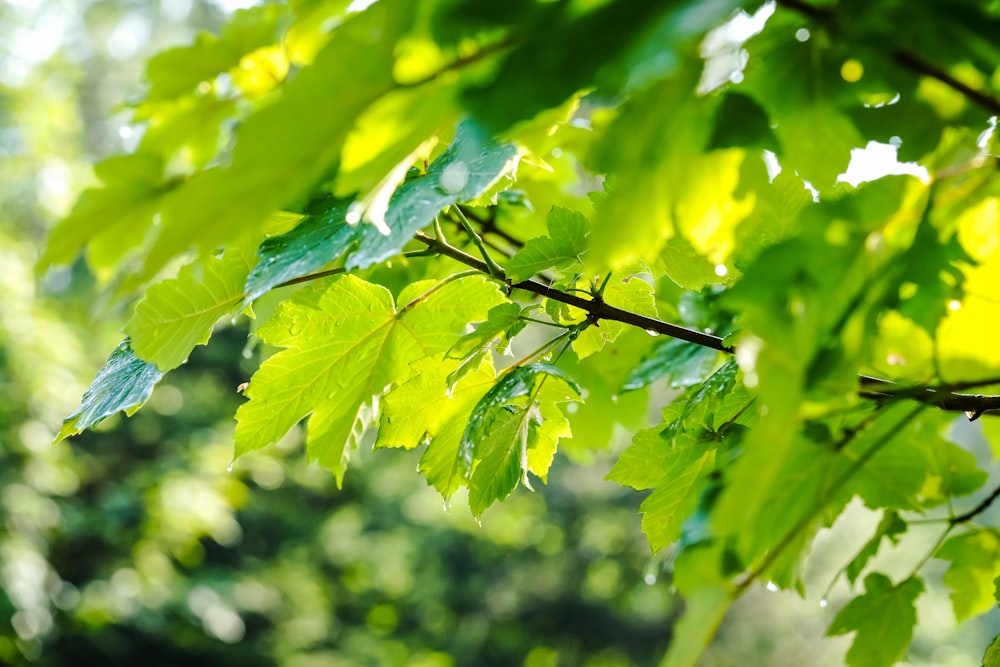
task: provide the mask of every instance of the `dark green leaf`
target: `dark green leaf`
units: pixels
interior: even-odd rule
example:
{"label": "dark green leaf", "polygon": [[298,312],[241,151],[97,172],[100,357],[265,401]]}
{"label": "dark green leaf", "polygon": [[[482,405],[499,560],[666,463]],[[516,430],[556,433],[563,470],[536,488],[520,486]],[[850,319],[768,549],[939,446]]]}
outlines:
{"label": "dark green leaf", "polygon": [[79,433],[117,412],[123,411],[130,416],[144,404],[163,375],[154,365],[137,358],[127,339],[118,345],[109,357],[105,366],[98,372],[91,385],[84,395],[79,409],[64,420],[56,441]]}
{"label": "dark green leaf", "polygon": [[622,391],[631,391],[651,384],[664,377],[670,377],[670,387],[681,388],[699,384],[705,380],[715,363],[718,353],[714,350],[676,339],[659,341],[635,368],[631,371]]}
{"label": "dark green leaf", "polygon": [[982,660],[982,667],[1000,667],[1000,634],[997,634],[987,648]]}
{"label": "dark green leaf", "polygon": [[319,269],[338,258],[358,240],[359,230],[357,225],[348,225],[345,218],[350,202],[346,200],[326,199],[314,203],[310,215],[289,232],[264,240],[258,252],[259,260],[247,277],[245,289],[247,301],[252,301],[283,282],[305,275]]}
{"label": "dark green leaf", "polygon": [[360,248],[349,255],[346,263],[347,269],[364,268],[385,260],[400,252],[418,230],[429,225],[441,210],[456,203],[471,200],[483,193],[507,170],[511,168],[517,156],[517,149],[510,145],[499,145],[493,142],[469,121],[459,125],[454,142],[431,166],[423,177],[407,182],[394,193],[385,217],[390,233],[384,236],[374,225],[360,225]]}
{"label": "dark green leaf", "polygon": [[707,146],[709,150],[734,147],[741,148],[755,147],[775,152],[780,150],[766,112],[751,97],[738,93],[730,92],[723,96],[715,117],[715,124]]}
{"label": "dark green leaf", "polygon": [[456,472],[459,476],[467,479],[479,455],[482,443],[493,437],[492,431],[500,419],[505,425],[508,421],[507,415],[514,409],[524,412],[523,405],[512,408],[511,403],[514,399],[529,395],[534,389],[541,376],[552,376],[564,382],[579,396],[581,390],[578,384],[561,370],[550,364],[540,362],[525,366],[514,367],[503,374],[498,382],[485,394],[472,411],[468,424],[463,435],[456,461]]}

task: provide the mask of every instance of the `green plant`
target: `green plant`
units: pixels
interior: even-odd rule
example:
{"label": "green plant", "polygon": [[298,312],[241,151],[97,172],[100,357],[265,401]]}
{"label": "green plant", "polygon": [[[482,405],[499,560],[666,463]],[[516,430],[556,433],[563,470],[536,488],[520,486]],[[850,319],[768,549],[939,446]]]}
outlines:
{"label": "green plant", "polygon": [[[675,584],[688,601],[664,664],[693,665],[734,599],[756,582],[803,591],[802,564],[814,537],[856,498],[885,517],[870,541],[841,571],[853,584],[885,539],[894,543],[915,521],[941,524],[935,547],[898,583],[874,570],[864,577],[865,591],[836,615],[829,634],[856,632],[850,665],[890,665],[907,652],[926,560],[942,558],[959,620],[995,607],[1000,533],[987,519],[1000,487],[989,487],[987,465],[948,438],[957,412],[974,419],[1000,408],[1000,396],[964,393],[1000,384],[1000,355],[984,338],[1000,319],[991,293],[1000,265],[1000,194],[995,143],[1000,17],[996,3],[936,2],[747,3],[756,24],[733,2],[437,2],[378,1],[361,12],[345,12],[342,2],[303,2],[238,11],[222,33],[160,54],[148,63],[148,93],[134,108],[144,135],[135,152],[96,165],[102,186],[87,191],[51,236],[41,267],[73,260],[80,251],[116,297],[141,295],[118,346],[59,435],[69,437],[120,411],[137,411],[159,380],[208,339],[220,320],[268,312],[253,336],[269,346],[236,414],[236,455],[267,447],[305,419],[307,454],[342,480],[363,434],[377,427],[376,447],[424,448],[419,471],[447,500],[465,486],[473,515],[547,475],[557,448],[576,459],[608,444],[615,423],[638,432],[608,477],[649,494],[641,522],[654,550],[673,545]],[[879,146],[895,146],[908,174],[845,183]],[[665,380],[674,393],[658,426],[643,429],[648,388]],[[984,431],[1000,454],[997,426],[984,418]]]}

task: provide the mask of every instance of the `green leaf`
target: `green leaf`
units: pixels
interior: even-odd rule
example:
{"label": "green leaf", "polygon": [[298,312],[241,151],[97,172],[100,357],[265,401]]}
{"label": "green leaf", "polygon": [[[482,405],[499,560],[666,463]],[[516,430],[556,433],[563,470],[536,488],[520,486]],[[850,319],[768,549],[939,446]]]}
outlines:
{"label": "green leaf", "polygon": [[666,421],[660,431],[666,438],[683,431],[703,427],[712,429],[720,425],[744,409],[750,398],[742,386],[737,384],[739,367],[734,359],[729,359],[707,379],[682,400],[674,418]]}
{"label": "green leaf", "polygon": [[[893,434],[887,421],[883,419],[862,435],[854,440],[841,450],[841,454],[847,461],[856,461],[867,456],[867,452],[874,446],[878,447],[877,451],[866,461],[847,485],[849,490],[859,495],[868,507],[919,510],[921,505],[918,497],[924,487],[930,465],[927,446],[918,439],[919,422],[899,427],[897,433]],[[883,438],[892,438],[884,444],[876,444]]]}
{"label": "green leaf", "polygon": [[983,486],[989,477],[988,473],[980,467],[974,455],[958,445],[943,438],[934,430],[928,428],[928,432],[922,440],[927,447],[929,455],[928,469],[929,477],[921,492],[925,505],[934,505],[952,498],[972,494]]}
{"label": "green leaf", "polygon": [[717,275],[715,266],[702,254],[695,249],[687,239],[682,236],[674,236],[665,242],[661,251],[653,265],[653,270],[656,275],[666,275],[679,286],[685,289],[695,291],[703,289],[707,285],[722,282],[722,278]]}
{"label": "green leaf", "polygon": [[486,346],[494,340],[506,334],[506,339],[511,336],[511,332],[521,320],[522,309],[519,305],[512,303],[506,303],[495,307],[489,311],[487,320],[479,325],[475,330],[463,336],[449,349],[447,354],[448,358],[463,359]]}
{"label": "green leaf", "polygon": [[705,483],[707,474],[715,468],[715,448],[689,437],[685,443],[675,439],[673,448],[674,452],[661,471],[662,475],[653,492],[644,500],[639,510],[643,514],[642,527],[653,550],[656,551],[671,544],[679,538],[682,524],[697,506],[699,494]]}
{"label": "green leaf", "polygon": [[951,562],[942,579],[952,590],[951,597],[956,618],[960,622],[987,611],[995,606],[996,600],[991,589],[995,579],[1000,576],[1000,532],[991,528],[976,528],[951,538],[939,548],[934,557]]}
{"label": "green leaf", "polygon": [[767,113],[749,96],[730,91],[723,96],[715,115],[715,124],[707,146],[709,150],[724,148],[760,148],[774,152],[779,150],[778,141],[771,127]]}
{"label": "green leaf", "polygon": [[982,667],[1000,667],[1000,634],[996,635],[984,654],[982,663]]}
{"label": "green leaf", "polygon": [[412,4],[396,0],[384,0],[344,20],[312,62],[284,84],[282,96],[246,119],[238,129],[230,164],[198,172],[165,201],[157,235],[137,276],[143,279],[155,274],[173,257],[195,245],[210,252],[216,245],[229,242],[242,233],[256,230],[270,213],[301,201],[313,191],[316,183],[329,175],[358,116],[375,101],[398,86],[393,76],[394,52],[397,41],[410,30],[414,16]]}
{"label": "green leaf", "polygon": [[119,411],[131,415],[144,404],[163,375],[154,364],[143,361],[136,356],[126,339],[118,345],[109,357],[105,366],[99,371],[82,399],[80,408],[64,420],[56,442],[77,434]]}
{"label": "green leaf", "polygon": [[386,289],[351,276],[338,276],[299,292],[280,306],[275,316],[258,330],[258,336],[268,343],[285,349],[265,361],[252,379],[246,392],[250,400],[237,411],[236,453],[240,455],[275,442],[300,420],[308,415],[307,453],[342,479],[351,447],[356,441],[355,425],[364,406],[390,386],[410,378],[412,362],[444,352],[457,340],[466,324],[484,319],[489,309],[505,300],[494,282],[475,276],[438,282],[424,281],[410,285],[399,296],[399,309]]}
{"label": "green leaf", "polygon": [[[529,469],[528,450],[533,447],[543,451],[554,446],[554,441],[569,431],[567,426],[542,431],[543,417],[539,383],[551,376],[561,381],[576,394],[580,395],[580,387],[561,370],[549,364],[540,362],[525,366],[518,366],[507,370],[493,387],[483,395],[472,411],[452,467],[452,478],[469,480],[471,509],[477,517],[494,501],[506,497],[516,485],[517,481]],[[556,414],[549,411],[547,416],[565,420],[560,413]],[[543,435],[550,439],[549,443],[539,443],[539,438]],[[527,402],[514,402],[521,397],[529,397]],[[551,456],[542,453],[542,458],[551,461]],[[561,396],[562,400],[568,400],[570,396]],[[512,477],[515,464],[517,475]]]}
{"label": "green leaf", "polygon": [[339,257],[358,241],[358,226],[346,224],[346,214],[351,201],[329,198],[312,203],[308,216],[289,232],[266,239],[261,245],[258,251],[259,260],[247,277],[245,288],[247,301],[253,301],[278,285],[318,270]]}
{"label": "green leaf", "polygon": [[415,362],[411,365],[414,376],[389,392],[382,402],[379,432],[375,447],[400,447],[409,449],[425,442],[436,448],[447,447],[457,452],[459,440],[468,422],[469,413],[484,393],[495,382],[495,373],[490,363],[484,360],[473,372],[468,374],[449,392],[446,380],[460,362],[435,356]]}
{"label": "green leaf", "polygon": [[152,223],[154,214],[162,204],[162,199],[176,186],[175,182],[165,180],[163,160],[158,156],[142,153],[130,155],[112,157],[95,166],[95,173],[104,184],[103,188],[88,189],[81,195],[68,216],[61,220],[51,232],[45,252],[40,262],[41,269],[53,264],[68,264],[85,245],[89,245],[88,262],[94,268],[102,269],[110,267],[141,245],[145,234]]}
{"label": "green leaf", "polygon": [[908,525],[896,512],[891,510],[885,512],[875,533],[872,537],[860,550],[845,568],[845,574],[852,585],[864,569],[870,559],[875,556],[881,546],[882,540],[886,539],[893,544],[898,544],[898,536],[906,532]]}
{"label": "green leaf", "polygon": [[559,363],[582,387],[586,400],[571,407],[568,416],[574,434],[573,438],[560,444],[561,451],[571,458],[582,463],[591,461],[593,451],[605,450],[616,443],[622,428],[631,433],[647,424],[648,391],[641,390],[623,393],[620,389],[629,371],[654,339],[642,331],[630,329],[604,348],[602,354],[592,355],[581,360],[568,352]]}
{"label": "green leaf", "polygon": [[[637,274],[623,271],[612,273],[602,294],[603,300],[609,305],[638,314],[653,318],[658,318],[653,287]],[[582,331],[573,342],[573,348],[579,358],[583,359],[603,349],[605,345],[617,339],[628,327],[621,322],[610,320],[604,320]]]}
{"label": "green leaf", "polygon": [[207,344],[214,325],[221,317],[233,314],[241,307],[244,295],[243,285],[252,264],[253,250],[244,246],[228,248],[219,256],[198,260],[181,269],[177,277],[162,282],[149,288],[145,296],[137,305],[134,314],[125,326],[125,333],[130,337],[132,348],[139,357],[154,364],[164,372],[175,368],[185,361],[195,346]]}
{"label": "green leaf", "polygon": [[667,339],[658,342],[632,371],[623,387],[623,391],[630,391],[647,386],[664,377],[669,377],[671,388],[683,388],[702,383],[707,378],[716,362],[718,351],[676,339]]}
{"label": "green leaf", "polygon": [[360,248],[348,256],[346,264],[347,269],[365,268],[398,254],[420,228],[427,227],[443,209],[454,204],[474,199],[480,195],[517,163],[518,151],[514,146],[496,144],[471,122],[463,122],[458,127],[455,139],[449,147],[430,167],[425,175],[404,184],[393,194],[385,218],[390,234],[384,235],[372,224],[359,225]]}
{"label": "green leaf", "polygon": [[871,573],[865,579],[865,593],[853,600],[839,612],[830,625],[827,634],[831,636],[857,632],[853,643],[846,657],[849,667],[889,667],[903,657],[911,640],[916,618],[915,601],[925,587],[919,578],[911,577],[894,586],[886,576],[878,573]]}
{"label": "green leaf", "polygon": [[671,640],[661,667],[695,667],[717,630],[733,601],[730,584],[722,574],[722,548],[717,544],[699,544],[683,549],[677,559],[675,570],[675,585],[684,598],[686,604],[684,612],[671,634]]}
{"label": "green leaf", "polygon": [[580,257],[586,249],[588,223],[585,217],[578,212],[562,207],[553,207],[548,214],[547,221],[548,236],[531,239],[507,262],[505,268],[507,276],[513,282],[523,281],[546,269],[555,268],[562,269],[580,261]]}
{"label": "green leaf", "polygon": [[539,362],[525,366],[516,366],[509,369],[501,376],[499,381],[485,394],[475,407],[463,435],[459,453],[456,463],[459,474],[467,478],[471,471],[481,443],[489,438],[492,421],[505,413],[509,413],[508,408],[513,400],[531,394],[539,380],[547,376],[552,376],[566,383],[576,394],[580,395],[580,387],[562,371],[551,364]]}
{"label": "green leaf", "polygon": [[192,45],[165,50],[149,60],[146,73],[150,86],[147,94],[150,99],[172,98],[190,91],[200,82],[209,80],[237,66],[242,57],[259,48],[274,44],[279,40],[288,9],[280,5],[264,5],[235,11],[218,38],[203,32]]}
{"label": "green leaf", "polygon": [[[701,152],[708,130],[704,112],[707,101],[690,99],[694,84],[693,75],[686,73],[675,80],[664,82],[631,99],[608,128],[594,154],[594,169],[615,175],[605,183],[606,196],[596,204],[588,258],[596,270],[625,268],[638,259],[654,260],[666,241],[675,233],[676,200],[686,183],[691,163]],[[663,183],[671,183],[670,191],[664,191]]]}
{"label": "green leaf", "polygon": [[[487,188],[508,167],[516,154],[515,149],[509,146],[486,145],[478,132],[467,123],[460,125],[454,142],[432,165],[425,176],[403,184],[391,198],[386,218],[391,234],[384,237],[372,224],[348,224],[347,219],[354,204],[348,200],[329,198],[317,201],[310,207],[310,215],[291,231],[266,240],[259,250],[260,260],[247,278],[247,300],[253,300],[283,282],[315,271],[332,262],[356,245],[361,246],[347,258],[347,269],[364,268],[398,254],[418,230],[430,224],[442,209],[457,202],[472,198]],[[458,192],[447,193],[439,187],[439,178],[450,166],[460,162],[469,166],[468,180]]]}
{"label": "green leaf", "polygon": [[846,171],[851,158],[851,149],[862,147],[865,142],[849,119],[827,104],[814,103],[788,112],[780,117],[775,131],[782,145],[780,160],[782,167],[795,172],[822,193],[831,191],[839,175]]}
{"label": "green leaf", "polygon": [[905,271],[908,279],[915,287],[910,295],[902,300],[899,309],[901,313],[922,327],[932,336],[937,332],[938,325],[948,312],[947,308],[950,301],[961,298],[965,275],[959,267],[963,263],[970,267],[974,262],[966,253],[959,242],[957,235],[951,234],[946,238],[940,238],[940,233],[926,216],[918,226],[915,238],[903,255],[901,261],[905,263]]}
{"label": "green leaf", "polygon": [[622,452],[606,478],[637,490],[645,490],[655,487],[663,477],[663,471],[676,456],[671,440],[663,437],[658,426],[638,431],[632,439],[632,444]]}
{"label": "green leaf", "polygon": [[493,502],[505,499],[516,487],[520,480],[530,490],[529,471],[545,480],[560,438],[571,436],[568,422],[556,405],[542,395],[537,400],[522,404],[508,403],[488,417],[490,425],[487,439],[479,443],[478,452],[480,456],[469,479],[469,505],[474,516],[478,518]]}

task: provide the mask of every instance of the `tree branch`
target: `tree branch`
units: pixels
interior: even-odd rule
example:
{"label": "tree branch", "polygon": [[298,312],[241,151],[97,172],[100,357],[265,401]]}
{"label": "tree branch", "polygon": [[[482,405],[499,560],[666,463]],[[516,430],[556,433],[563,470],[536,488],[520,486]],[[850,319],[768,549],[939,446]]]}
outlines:
{"label": "tree branch", "polygon": [[[1000,412],[1000,395],[991,395],[954,393],[961,389],[1000,383],[1000,378],[932,387],[924,386],[906,386],[887,380],[859,374],[859,397],[875,400],[911,400],[948,411],[963,412],[972,420],[991,412]],[[729,354],[735,353],[735,348],[726,344],[723,338],[614,307],[599,299],[589,299],[559,290],[535,280],[529,280],[513,283],[502,274],[495,277],[507,284],[508,288],[526,291],[584,310],[591,319],[616,321]],[[415,239],[437,252],[488,275],[493,275],[484,261],[446,243],[418,231]]]}
{"label": "tree branch", "polygon": [[[939,66],[924,59],[912,51],[901,48],[893,48],[888,52],[892,59],[904,68],[915,74],[935,79],[961,94],[976,105],[994,115],[1000,115],[1000,100],[983,91],[961,82]],[[802,0],[776,0],[778,5],[795,12],[811,20],[829,25],[834,23],[836,17],[830,9],[816,6]]]}
{"label": "tree branch", "polygon": [[970,510],[961,514],[957,515],[949,520],[949,524],[953,526],[962,523],[967,522],[990,507],[990,505],[1000,497],[1000,486],[998,486],[982,501]]}
{"label": "tree branch", "polygon": [[[732,353],[734,348],[725,344],[722,338],[684,327],[634,313],[610,305],[601,300],[585,298],[561,291],[534,280],[512,283],[501,275],[495,277],[507,283],[509,288],[527,291],[579,308],[596,320],[602,319],[617,321],[723,352]],[[415,239],[444,255],[487,274],[491,274],[490,267],[483,261],[455,247],[440,241],[418,231]]]}

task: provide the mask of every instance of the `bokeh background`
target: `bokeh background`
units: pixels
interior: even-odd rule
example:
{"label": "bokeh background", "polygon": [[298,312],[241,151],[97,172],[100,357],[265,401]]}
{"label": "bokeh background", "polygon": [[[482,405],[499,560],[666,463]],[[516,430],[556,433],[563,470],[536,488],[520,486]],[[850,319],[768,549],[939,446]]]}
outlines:
{"label": "bokeh background", "polygon": [[[627,441],[626,434],[587,466],[561,460],[537,494],[520,490],[476,525],[458,497],[451,508],[416,475],[417,453],[391,451],[361,452],[339,492],[329,474],[306,464],[296,432],[273,448],[231,464],[232,415],[240,399],[235,389],[259,364],[258,352],[247,349],[247,322],[230,323],[158,387],[147,407],[131,418],[112,418],[95,431],[53,447],[53,436],[117,341],[127,305],[102,297],[83,263],[39,276],[33,268],[48,229],[92,180],[89,163],[133,147],[128,103],[142,93],[143,58],[165,47],[188,42],[201,30],[216,30],[235,6],[195,0],[4,0],[0,2],[0,665],[215,665],[321,667],[364,665],[590,665],[656,665],[682,605],[670,589],[670,553],[652,554],[639,529],[639,495],[602,479]],[[736,604],[705,661],[706,665],[840,665],[851,638],[822,639],[826,625],[851,594],[841,583],[823,595],[824,587],[864,541],[878,517],[855,506],[817,542],[807,578],[817,593],[805,600],[761,587]],[[943,563],[930,562],[910,664],[973,667],[1000,624],[998,611],[956,630],[946,590],[939,585]],[[907,573],[934,541],[934,529],[879,557],[889,572]],[[990,453],[975,428],[960,425],[968,447],[985,463]],[[982,521],[997,524],[996,508]]]}

